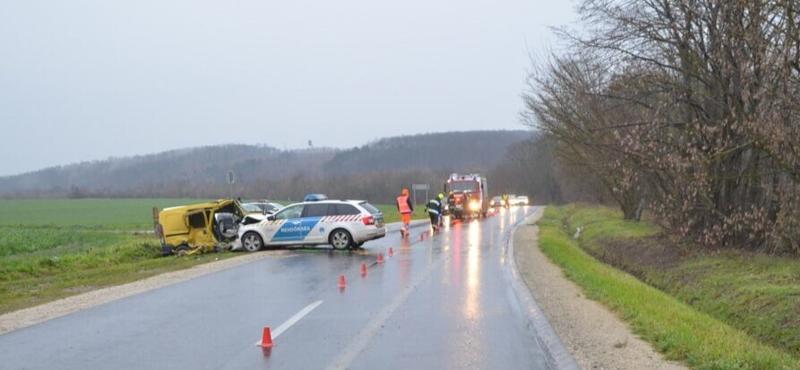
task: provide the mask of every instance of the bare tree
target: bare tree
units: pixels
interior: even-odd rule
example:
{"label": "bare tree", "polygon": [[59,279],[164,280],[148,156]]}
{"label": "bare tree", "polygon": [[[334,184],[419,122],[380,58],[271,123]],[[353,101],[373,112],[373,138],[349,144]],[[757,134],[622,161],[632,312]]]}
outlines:
{"label": "bare tree", "polygon": [[534,78],[536,95],[528,96],[529,111],[539,119],[543,127],[554,132],[575,159],[590,168],[612,188],[620,183],[631,187],[640,199],[645,199],[664,225],[683,235],[713,247],[744,245],[776,251],[800,251],[795,229],[800,217],[800,130],[798,123],[800,104],[800,72],[797,0],[761,0],[739,1],[705,0],[586,0],[579,9],[588,31],[583,35],[561,33],[573,44],[573,54],[557,57],[543,75]]}
{"label": "bare tree", "polygon": [[634,109],[608,97],[620,82],[613,81],[613,75],[609,69],[584,56],[566,58],[556,58],[539,73],[530,79],[531,92],[525,96],[529,123],[557,140],[556,150],[565,165],[579,168],[601,183],[621,209],[626,219],[640,219],[645,194],[640,172],[625,170],[633,167],[637,159],[635,153],[628,152],[626,146],[620,144],[623,139],[629,139],[637,129],[636,125],[618,123],[633,115]]}

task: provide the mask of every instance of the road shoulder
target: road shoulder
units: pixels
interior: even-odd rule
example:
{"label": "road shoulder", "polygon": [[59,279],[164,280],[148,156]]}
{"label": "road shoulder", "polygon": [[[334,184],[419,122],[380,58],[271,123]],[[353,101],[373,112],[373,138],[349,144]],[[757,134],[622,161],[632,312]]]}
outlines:
{"label": "road shoulder", "polygon": [[44,304],[15,311],[0,315],[0,335],[79,311],[152,290],[234,267],[268,257],[277,258],[288,255],[285,251],[264,251],[257,253],[250,253],[222,260],[196,265],[190,268],[161,274],[129,283],[99,289],[49,302]]}
{"label": "road shoulder", "polygon": [[687,369],[683,365],[665,360],[647,343],[634,335],[625,323],[598,302],[586,298],[579,287],[565,277],[560,268],[554,264],[542,253],[537,244],[538,228],[535,224],[525,223],[518,228],[514,236],[515,258],[519,272],[552,326],[582,369]]}

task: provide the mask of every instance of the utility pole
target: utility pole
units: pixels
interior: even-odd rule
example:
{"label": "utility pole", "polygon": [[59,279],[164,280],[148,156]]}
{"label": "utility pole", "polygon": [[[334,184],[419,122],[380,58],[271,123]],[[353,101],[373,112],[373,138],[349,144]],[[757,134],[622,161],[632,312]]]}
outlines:
{"label": "utility pole", "polygon": [[235,183],[235,175],[233,171],[234,170],[229,170],[227,174],[227,182],[229,186],[229,199],[233,199],[232,192],[233,194],[233,186]]}

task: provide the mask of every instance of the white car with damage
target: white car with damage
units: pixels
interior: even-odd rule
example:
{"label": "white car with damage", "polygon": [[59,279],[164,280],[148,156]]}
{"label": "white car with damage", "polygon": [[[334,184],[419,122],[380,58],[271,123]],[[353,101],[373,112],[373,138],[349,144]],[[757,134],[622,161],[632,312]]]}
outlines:
{"label": "white car with damage", "polygon": [[368,241],[384,237],[386,233],[383,215],[377,208],[365,201],[349,200],[321,200],[298,203],[287,206],[263,220],[253,219],[246,219],[238,229],[239,237],[232,245],[233,250],[244,250],[254,252],[269,246],[304,245],[330,245],[335,249],[358,248]]}

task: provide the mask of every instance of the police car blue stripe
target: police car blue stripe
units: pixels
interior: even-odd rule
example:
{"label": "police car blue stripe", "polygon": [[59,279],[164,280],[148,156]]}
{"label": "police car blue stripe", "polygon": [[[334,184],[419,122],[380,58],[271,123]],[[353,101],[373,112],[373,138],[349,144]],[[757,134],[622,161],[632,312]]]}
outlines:
{"label": "police car blue stripe", "polygon": [[286,221],[274,235],[272,239],[274,241],[299,241],[305,239],[308,235],[320,221],[323,217],[307,217],[305,218],[291,219]]}

